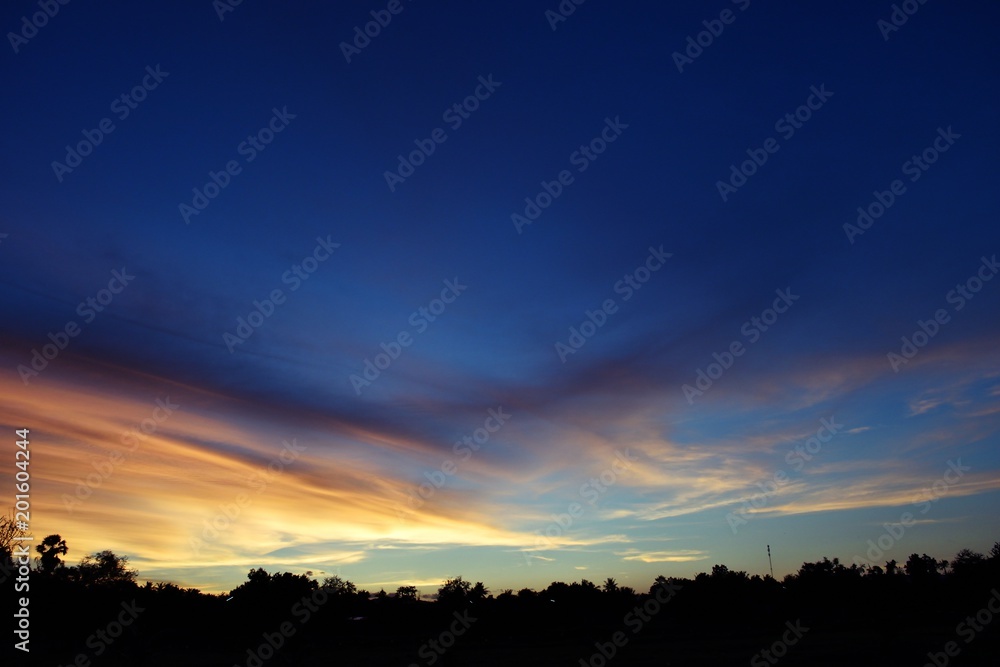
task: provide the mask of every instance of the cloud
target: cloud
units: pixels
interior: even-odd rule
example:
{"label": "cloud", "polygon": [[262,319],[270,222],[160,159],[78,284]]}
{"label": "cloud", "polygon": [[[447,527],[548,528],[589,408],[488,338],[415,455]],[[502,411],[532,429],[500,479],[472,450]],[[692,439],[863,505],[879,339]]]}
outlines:
{"label": "cloud", "polygon": [[616,556],[621,556],[624,561],[639,561],[647,563],[671,562],[675,563],[699,561],[708,559],[710,556],[707,552],[695,550],[654,551],[647,552],[632,549],[624,552],[614,552]]}
{"label": "cloud", "polygon": [[[692,410],[677,408],[663,379],[650,372],[659,362],[625,357],[589,368],[583,356],[573,374],[577,387],[555,377],[531,387],[508,382],[477,383],[458,401],[456,392],[400,398],[392,411],[373,403],[355,412],[296,404],[293,394],[223,391],[71,354],[57,359],[27,390],[15,375],[0,376],[0,421],[12,427],[29,425],[47,464],[36,472],[40,534],[60,533],[69,540],[74,557],[107,548],[129,555],[144,577],[220,590],[241,579],[247,567],[288,567],[320,571],[347,565],[372,569],[396,552],[431,553],[472,546],[512,551],[551,561],[557,552],[603,552],[647,538],[651,526],[672,525],[686,515],[694,525],[717,525],[779,470],[789,471],[789,481],[755,513],[768,518],[906,504],[935,480],[957,441],[986,450],[999,431],[989,398],[996,384],[983,369],[984,358],[962,350],[941,353],[953,367],[946,377],[934,363],[907,369],[906,387],[893,394],[901,420],[876,422],[858,408],[881,382],[870,358],[818,360],[811,370],[781,365],[757,378],[753,392],[735,400],[746,380],[723,378],[731,386]],[[457,461],[452,442],[481,425],[487,409],[501,405],[513,418],[419,507],[409,505],[413,490],[450,459]],[[821,418],[836,414],[848,427],[800,472],[791,471],[783,456],[815,433]],[[989,493],[1000,488],[995,466],[984,464],[948,491],[958,497]],[[589,504],[580,490],[601,477],[624,450],[637,459]],[[684,563],[708,553],[696,550],[620,552],[630,561]],[[538,535],[575,501],[584,509],[579,521],[540,545]],[[135,430],[166,396],[181,406],[147,435]],[[293,460],[269,470],[285,449],[285,441],[303,448]],[[106,478],[97,473],[119,452],[124,458]],[[7,348],[0,356],[13,368],[24,354]],[[934,399],[954,407],[912,411]],[[785,401],[804,389],[813,398]],[[130,434],[140,443],[132,450],[125,444]],[[70,512],[65,497],[81,501]]]}

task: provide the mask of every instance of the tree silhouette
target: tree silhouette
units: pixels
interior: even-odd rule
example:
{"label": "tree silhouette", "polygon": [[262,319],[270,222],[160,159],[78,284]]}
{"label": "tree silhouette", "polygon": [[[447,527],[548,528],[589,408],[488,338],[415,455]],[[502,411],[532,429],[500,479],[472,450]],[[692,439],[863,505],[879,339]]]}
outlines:
{"label": "tree silhouette", "polygon": [[[741,642],[770,647],[792,618],[802,618],[804,626],[827,628],[848,640],[873,641],[874,632],[891,650],[902,651],[916,641],[954,630],[953,618],[938,612],[957,606],[974,611],[1000,575],[1000,542],[986,555],[966,548],[955,554],[950,571],[945,561],[913,553],[904,565],[891,560],[882,567],[849,565],[834,557],[806,563],[779,583],[771,577],[731,570],[721,563],[691,579],[659,576],[641,593],[608,577],[599,585],[587,579],[566,583],[555,581],[542,591],[504,589],[494,597],[483,583],[450,578],[438,589],[438,604],[421,603],[416,585],[398,587],[393,604],[381,589],[372,600],[367,593],[339,576],[327,576],[320,585],[312,575],[250,569],[245,582],[226,595],[209,595],[163,583],[135,586],[136,572],[128,567],[128,558],[106,550],[86,556],[77,567],[60,567],[67,548],[59,535],[50,535],[37,550],[46,566],[58,576],[39,578],[40,600],[63,613],[57,631],[88,636],[96,613],[121,613],[122,598],[150,612],[107,650],[118,659],[107,664],[149,664],[154,655],[179,663],[199,650],[244,653],[267,636],[275,654],[281,644],[282,657],[269,664],[311,664],[305,657],[342,651],[345,656],[365,658],[344,664],[381,664],[379,651],[421,646],[455,621],[454,612],[490,619],[462,638],[463,648],[439,657],[442,664],[463,664],[461,650],[479,651],[502,645],[514,651],[513,664],[540,664],[529,660],[542,646],[554,656],[619,631],[623,622],[635,632],[640,619],[642,636],[650,648],[680,646],[682,653],[700,653],[708,643],[730,651],[724,630],[737,627]],[[290,642],[281,642],[275,629],[314,617]],[[824,649],[802,643],[801,664],[825,664],[815,660]],[[45,655],[41,664],[58,664],[59,657]]]}
{"label": "tree silhouette", "polygon": [[81,562],[77,569],[80,581],[87,585],[134,584],[137,576],[136,570],[128,568],[128,556],[116,556],[111,550],[105,550],[100,552],[86,556]]}
{"label": "tree silhouette", "polygon": [[467,603],[472,586],[470,582],[466,581],[460,576],[448,580],[438,589],[438,601],[446,606],[455,607],[463,606]]}
{"label": "tree silhouette", "polygon": [[44,538],[41,544],[36,547],[36,551],[40,554],[39,561],[39,566],[41,571],[46,574],[51,574],[62,565],[61,556],[68,554],[68,548],[66,542],[57,534],[53,534]]}
{"label": "tree silhouette", "polygon": [[939,571],[943,572],[948,567],[948,562],[945,560],[938,561],[926,554],[920,555],[913,553],[909,557],[905,565],[906,574],[909,575],[912,579],[922,581],[932,579],[937,577]]}
{"label": "tree silhouette", "polygon": [[22,530],[18,528],[12,516],[2,516],[0,519],[0,582],[5,581],[14,571],[13,550],[14,538],[26,534]]}
{"label": "tree silhouette", "polygon": [[329,594],[336,596],[354,596],[357,592],[356,586],[351,582],[335,575],[330,577],[325,578],[321,587]]}
{"label": "tree silhouette", "polygon": [[2,516],[0,519],[0,555],[6,555],[8,558],[12,554],[14,538],[23,534],[24,532],[17,528],[16,523],[11,516]]}
{"label": "tree silhouette", "polygon": [[470,590],[468,594],[468,598],[470,602],[477,602],[486,599],[490,592],[488,588],[486,588],[483,582],[477,582]]}
{"label": "tree silhouette", "polygon": [[414,586],[407,585],[409,586],[401,586],[396,589],[396,600],[412,601],[416,602],[418,594],[418,589]]}
{"label": "tree silhouette", "polygon": [[973,575],[979,571],[987,562],[986,557],[982,554],[966,548],[959,551],[951,562],[952,571],[958,576],[968,576]]}

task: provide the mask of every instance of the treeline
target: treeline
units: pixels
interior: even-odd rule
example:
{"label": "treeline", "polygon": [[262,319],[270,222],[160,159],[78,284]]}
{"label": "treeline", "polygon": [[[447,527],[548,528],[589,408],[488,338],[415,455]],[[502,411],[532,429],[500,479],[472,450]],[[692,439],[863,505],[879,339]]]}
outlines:
{"label": "treeline", "polygon": [[[400,586],[394,591],[365,591],[346,579],[250,569],[245,582],[223,596],[163,583],[139,582],[126,557],[106,551],[86,556],[74,567],[63,562],[69,546],[55,534],[38,543],[30,574],[32,655],[15,664],[76,665],[159,665],[166,656],[196,665],[311,665],[333,656],[351,656],[361,664],[382,664],[370,656],[384,656],[387,664],[449,664],[450,656],[517,646],[534,654],[588,658],[603,646],[619,651],[669,650],[676,659],[700,646],[725,645],[743,663],[795,621],[810,630],[796,650],[807,651],[825,636],[847,637],[886,664],[919,664],[953,634],[964,615],[977,613],[995,593],[1000,611],[1000,541],[985,555],[964,548],[948,561],[914,553],[903,563],[888,561],[882,566],[846,565],[835,558],[806,563],[782,581],[717,565],[693,578],[658,577],[640,591],[606,578],[605,582],[553,582],[544,589],[497,590],[456,577],[445,582],[430,599],[420,599],[415,586]],[[976,650],[997,650],[996,628],[982,627]],[[9,546],[0,545],[0,569],[17,572]],[[614,647],[611,638],[622,638],[629,646]]]}

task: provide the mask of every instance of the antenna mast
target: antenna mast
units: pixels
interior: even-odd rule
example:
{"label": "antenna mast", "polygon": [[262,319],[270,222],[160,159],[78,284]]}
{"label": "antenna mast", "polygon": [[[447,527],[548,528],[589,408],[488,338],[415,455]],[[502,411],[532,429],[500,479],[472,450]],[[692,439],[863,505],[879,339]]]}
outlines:
{"label": "antenna mast", "polygon": [[767,545],[767,549],[769,561],[770,571],[772,579],[774,579],[773,570],[773,565],[771,559],[771,552],[770,547],[771,546]]}

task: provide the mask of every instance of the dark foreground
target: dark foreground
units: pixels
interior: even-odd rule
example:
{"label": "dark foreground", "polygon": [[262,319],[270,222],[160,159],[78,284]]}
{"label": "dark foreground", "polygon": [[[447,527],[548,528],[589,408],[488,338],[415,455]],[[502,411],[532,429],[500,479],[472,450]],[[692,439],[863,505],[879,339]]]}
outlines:
{"label": "dark foreground", "polygon": [[914,665],[997,665],[1000,652],[1000,576],[992,560],[965,572],[890,573],[844,566],[825,559],[780,582],[718,567],[693,579],[657,579],[647,591],[579,583],[554,583],[544,590],[473,595],[468,586],[458,585],[436,602],[420,601],[321,586],[301,575],[251,573],[251,580],[227,596],[212,596],[167,585],[145,586],[119,582],[85,586],[55,577],[32,576],[31,654],[10,651],[2,664],[95,667],[204,667],[477,665],[593,665],[752,665]]}

